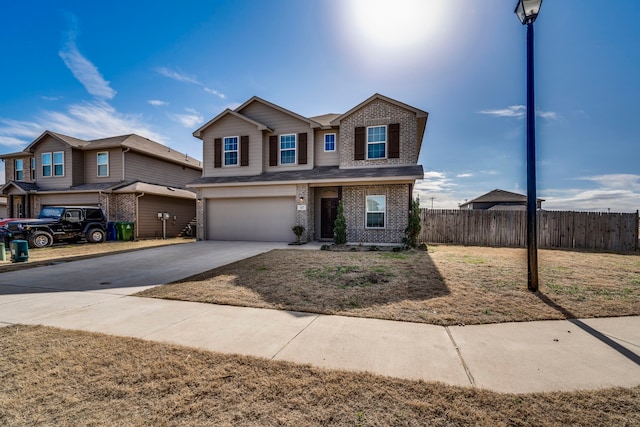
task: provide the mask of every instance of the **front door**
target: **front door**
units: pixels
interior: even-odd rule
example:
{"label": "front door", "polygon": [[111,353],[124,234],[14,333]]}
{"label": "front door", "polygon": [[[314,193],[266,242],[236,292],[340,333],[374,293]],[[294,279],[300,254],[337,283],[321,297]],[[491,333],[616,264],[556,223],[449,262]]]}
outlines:
{"label": "front door", "polygon": [[339,199],[335,198],[321,198],[321,238],[333,238],[334,223],[337,216],[337,210]]}

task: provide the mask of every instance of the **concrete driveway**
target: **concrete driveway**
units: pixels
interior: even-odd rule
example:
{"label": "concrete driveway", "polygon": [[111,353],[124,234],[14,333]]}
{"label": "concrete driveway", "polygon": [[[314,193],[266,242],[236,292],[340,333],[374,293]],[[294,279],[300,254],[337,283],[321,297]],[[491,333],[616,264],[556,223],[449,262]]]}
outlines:
{"label": "concrete driveway", "polygon": [[0,274],[0,295],[24,293],[27,287],[28,293],[39,292],[72,291],[107,291],[121,295],[129,295],[151,286],[165,284],[227,264],[263,253],[276,248],[287,248],[287,243],[202,241],[184,244],[165,246],[71,262],[60,262],[59,264],[20,270]]}

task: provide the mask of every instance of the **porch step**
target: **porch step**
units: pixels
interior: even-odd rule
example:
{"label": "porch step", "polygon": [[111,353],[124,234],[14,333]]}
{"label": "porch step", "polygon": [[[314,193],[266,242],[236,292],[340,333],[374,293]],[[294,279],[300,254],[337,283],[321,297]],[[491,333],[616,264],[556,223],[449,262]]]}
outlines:
{"label": "porch step", "polygon": [[195,238],[196,236],[197,219],[195,216],[181,231],[178,235],[178,237],[189,238]]}

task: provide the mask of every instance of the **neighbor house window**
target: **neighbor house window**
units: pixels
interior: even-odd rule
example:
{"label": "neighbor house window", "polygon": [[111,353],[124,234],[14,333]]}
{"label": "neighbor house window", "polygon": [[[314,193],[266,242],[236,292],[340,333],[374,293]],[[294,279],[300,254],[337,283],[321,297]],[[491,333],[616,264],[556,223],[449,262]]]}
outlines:
{"label": "neighbor house window", "polygon": [[16,159],[14,165],[15,163],[15,180],[18,181],[22,181],[23,179],[23,171],[24,173],[23,164],[23,160],[21,159]]}
{"label": "neighbor house window", "polygon": [[53,166],[54,176],[64,176],[64,152],[54,152],[53,155]]}
{"label": "neighbor house window", "polygon": [[325,134],[324,141],[324,151],[327,152],[332,152],[336,150],[336,134],[334,133],[328,133],[330,134]]}
{"label": "neighbor house window", "polygon": [[367,128],[367,159],[379,159],[386,158],[387,126],[373,126]]}
{"label": "neighbor house window", "polygon": [[108,152],[98,152],[97,155],[97,177],[109,177],[109,157]]}
{"label": "neighbor house window", "polygon": [[366,228],[385,228],[386,204],[386,196],[382,195],[375,195],[371,196],[366,196]]}
{"label": "neighbor house window", "polygon": [[31,171],[31,180],[34,181],[35,181],[36,177],[36,161],[35,157],[33,157],[30,159]]}
{"label": "neighbor house window", "polygon": [[49,153],[42,153],[41,157],[42,161],[41,160],[42,166],[42,176],[45,177],[51,177],[52,175],[52,155],[49,151]]}
{"label": "neighbor house window", "polygon": [[280,135],[280,164],[296,164],[296,134],[290,134],[288,135]]}
{"label": "neighbor house window", "polygon": [[224,166],[233,166],[238,165],[238,137],[224,137]]}

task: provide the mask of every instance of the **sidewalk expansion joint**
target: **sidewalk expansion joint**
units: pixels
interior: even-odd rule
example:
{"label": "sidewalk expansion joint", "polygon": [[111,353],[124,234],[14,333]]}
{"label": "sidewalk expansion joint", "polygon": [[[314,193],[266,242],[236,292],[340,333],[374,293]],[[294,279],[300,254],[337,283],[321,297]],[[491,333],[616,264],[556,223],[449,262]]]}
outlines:
{"label": "sidewalk expansion joint", "polygon": [[274,360],[279,354],[281,352],[293,341],[322,315],[319,314],[315,316],[314,316],[312,320],[303,328],[299,331],[289,340],[279,349],[275,353],[271,358],[270,360]]}
{"label": "sidewalk expansion joint", "polygon": [[444,326],[445,329],[456,351],[465,372],[469,380],[472,387],[476,387],[475,381],[471,372],[462,355],[458,345],[455,341],[451,332],[448,326]]}

